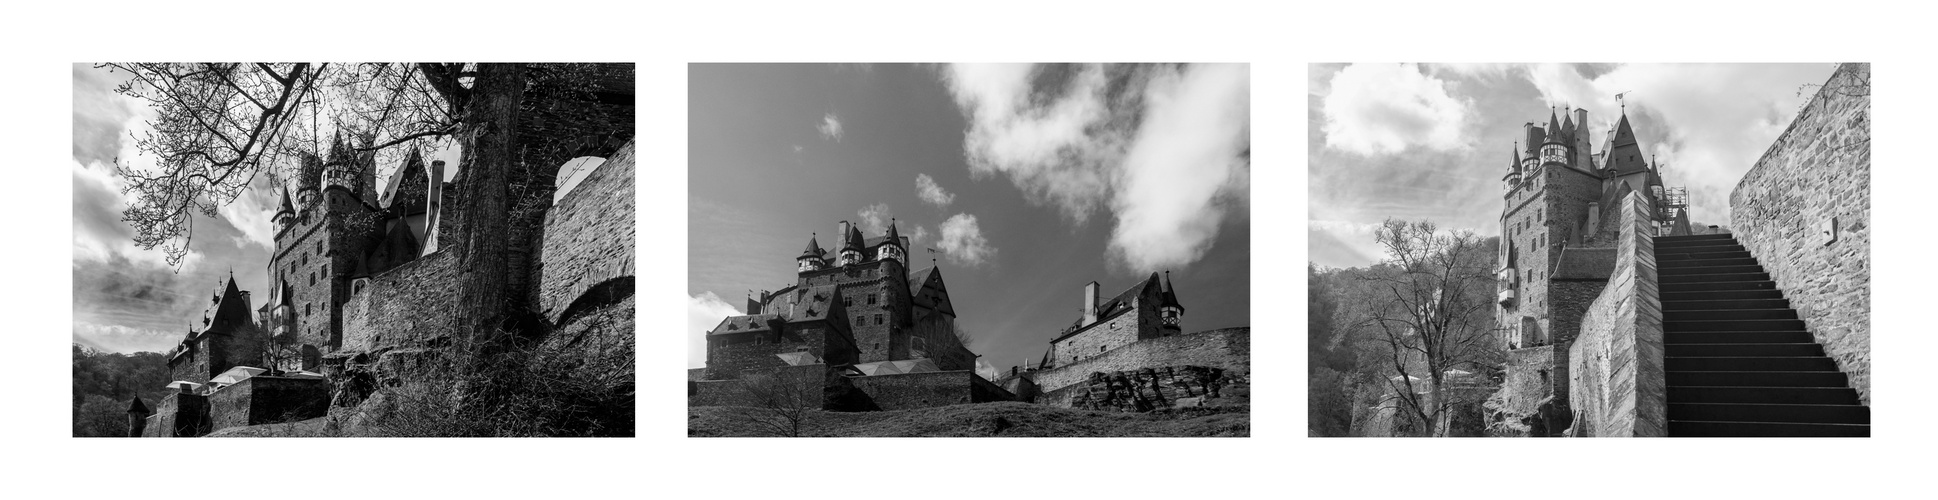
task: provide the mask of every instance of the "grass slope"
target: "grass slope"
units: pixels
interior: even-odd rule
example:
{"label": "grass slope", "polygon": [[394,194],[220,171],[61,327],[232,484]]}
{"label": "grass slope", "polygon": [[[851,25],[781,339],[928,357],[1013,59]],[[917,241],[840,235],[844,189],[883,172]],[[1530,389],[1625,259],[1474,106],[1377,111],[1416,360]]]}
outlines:
{"label": "grass slope", "polygon": [[[894,411],[845,413],[813,411],[805,425],[804,435],[835,437],[964,437],[1001,436],[1034,437],[1249,437],[1249,405],[1153,411],[1145,414],[1060,408],[1029,403],[997,402]],[[689,411],[689,437],[738,437],[775,435],[743,417],[760,409],[740,407],[691,407]]]}

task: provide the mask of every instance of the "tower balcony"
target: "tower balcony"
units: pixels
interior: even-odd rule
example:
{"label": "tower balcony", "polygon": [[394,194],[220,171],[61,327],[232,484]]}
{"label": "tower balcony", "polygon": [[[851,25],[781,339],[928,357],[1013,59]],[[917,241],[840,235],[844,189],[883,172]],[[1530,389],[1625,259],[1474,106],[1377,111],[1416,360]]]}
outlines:
{"label": "tower balcony", "polygon": [[1517,291],[1513,289],[1503,289],[1498,292],[1498,302],[1501,307],[1505,308],[1514,306],[1517,300]]}

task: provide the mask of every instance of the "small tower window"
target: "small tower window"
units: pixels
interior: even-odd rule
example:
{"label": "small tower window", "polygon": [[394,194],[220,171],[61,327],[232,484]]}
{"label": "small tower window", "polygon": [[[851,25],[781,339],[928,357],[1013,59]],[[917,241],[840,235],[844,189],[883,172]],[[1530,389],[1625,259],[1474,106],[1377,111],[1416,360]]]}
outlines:
{"label": "small tower window", "polygon": [[843,297],[843,301],[844,307],[850,307],[854,304],[851,297]]}
{"label": "small tower window", "polygon": [[867,295],[867,304],[872,305],[877,303],[877,295],[872,293]]}
{"label": "small tower window", "polygon": [[882,314],[874,314],[875,325],[881,325],[884,323]]}
{"label": "small tower window", "polygon": [[317,277],[316,273],[313,272],[310,276],[310,285],[315,285],[317,281]]}

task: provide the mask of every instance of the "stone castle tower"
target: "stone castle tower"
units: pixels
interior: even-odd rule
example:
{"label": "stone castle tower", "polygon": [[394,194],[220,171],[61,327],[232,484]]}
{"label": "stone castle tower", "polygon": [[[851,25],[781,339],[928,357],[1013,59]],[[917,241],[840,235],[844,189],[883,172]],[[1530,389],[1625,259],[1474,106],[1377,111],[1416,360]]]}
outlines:
{"label": "stone castle tower", "polygon": [[1563,114],[1552,113],[1544,127],[1531,122],[1524,125],[1525,148],[1517,144],[1503,181],[1505,192],[1497,275],[1499,308],[1496,312],[1496,331],[1509,356],[1509,378],[1523,377],[1542,388],[1546,420],[1567,425],[1567,349],[1577,335],[1582,315],[1606,283],[1613,257],[1619,202],[1631,192],[1641,193],[1656,207],[1655,222],[1659,234],[1689,234],[1684,191],[1665,188],[1659,169],[1643,152],[1625,111],[1605,134],[1599,151],[1593,150],[1586,109],[1575,109]]}
{"label": "stone castle tower", "polygon": [[[343,347],[343,305],[370,275],[412,260],[435,247],[436,201],[428,201],[442,186],[442,161],[428,171],[415,149],[391,177],[381,198],[376,190],[374,153],[357,151],[340,133],[334,138],[327,160],[304,154],[295,179],[296,193],[294,205],[286,185],[274,221],[276,226],[275,247],[269,266],[272,296],[267,305],[265,321],[273,338],[299,346],[300,358],[277,368],[316,370],[325,355]],[[371,141],[368,137],[357,139],[367,147]]]}

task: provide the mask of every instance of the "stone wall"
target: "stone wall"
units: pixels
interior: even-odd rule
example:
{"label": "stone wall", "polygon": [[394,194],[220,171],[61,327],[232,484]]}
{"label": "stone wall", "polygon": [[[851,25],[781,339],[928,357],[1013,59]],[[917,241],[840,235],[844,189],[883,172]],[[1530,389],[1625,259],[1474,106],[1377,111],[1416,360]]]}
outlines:
{"label": "stone wall", "polygon": [[1205,398],[1224,397],[1226,386],[1243,382],[1242,377],[1230,376],[1221,368],[1194,366],[1166,366],[1123,371],[1093,373],[1085,384],[1065,388],[1068,395],[1068,406],[1076,408],[1142,412],[1178,406],[1199,406]]}
{"label": "stone wall", "polygon": [[417,348],[434,345],[435,341],[448,333],[448,325],[456,318],[450,314],[456,297],[457,272],[454,252],[441,251],[404,264],[371,277],[369,284],[344,304],[344,339],[341,351],[374,352],[394,348]]}
{"label": "stone wall", "polygon": [[635,275],[634,172],[634,145],[629,141],[548,210],[537,272],[539,307],[549,321],[558,322],[572,302],[590,288],[613,278]]}
{"label": "stone wall", "polygon": [[1195,365],[1219,368],[1249,374],[1249,327],[1239,327],[1150,339],[1129,344],[1074,363],[1060,363],[1056,368],[1031,372],[1030,377],[1042,391],[1049,392],[1087,382],[1091,373],[1133,370],[1151,367]]}
{"label": "stone wall", "polygon": [[960,370],[854,377],[849,378],[857,388],[867,395],[879,409],[890,411],[981,402],[972,393],[975,386],[973,379],[979,378],[971,371]]}
{"label": "stone wall", "polygon": [[1507,436],[1553,436],[1569,424],[1568,407],[1565,398],[1567,381],[1565,365],[1557,365],[1558,356],[1566,356],[1566,350],[1551,345],[1511,350],[1507,351],[1502,386],[1486,403],[1495,435]]}
{"label": "stone wall", "polygon": [[323,416],[327,411],[331,397],[329,383],[320,379],[256,376],[217,391],[208,397],[213,431],[227,428],[310,419]]}
{"label": "stone wall", "polygon": [[[1848,376],[1862,403],[1870,404],[1870,146],[1869,64],[1845,64],[1833,75],[1737,185],[1730,197],[1731,225],[1737,240],[1757,259],[1828,354]],[[1836,235],[1833,242],[1825,231],[1834,219]]]}
{"label": "stone wall", "polygon": [[[827,367],[822,364],[777,367],[763,374],[770,378],[765,381],[771,388],[795,392],[792,396],[797,401],[810,402],[813,408],[820,408]],[[689,406],[760,406],[761,402],[746,390],[742,380],[710,380],[706,381],[689,381]]]}
{"label": "stone wall", "polygon": [[1052,348],[1053,364],[1060,366],[1103,355],[1113,349],[1132,344],[1141,338],[1140,333],[1145,329],[1159,323],[1155,307],[1150,307],[1143,296],[1133,300],[1130,309],[1099,321],[1067,337],[1054,341]]}
{"label": "stone wall", "polygon": [[1583,317],[1580,334],[1569,349],[1569,405],[1575,417],[1571,435],[1604,437],[1663,436],[1666,432],[1666,395],[1662,319],[1654,257],[1650,203],[1640,193],[1631,193],[1622,202],[1621,235],[1616,265],[1607,285]]}
{"label": "stone wall", "polygon": [[204,435],[211,432],[209,416],[209,404],[207,396],[184,394],[178,392],[166,395],[157,403],[153,414],[146,420],[142,437],[194,437]]}

